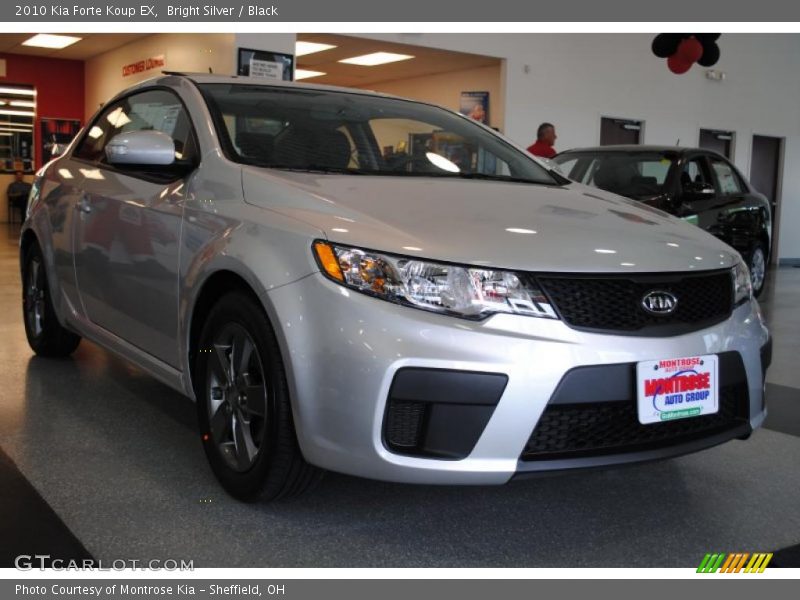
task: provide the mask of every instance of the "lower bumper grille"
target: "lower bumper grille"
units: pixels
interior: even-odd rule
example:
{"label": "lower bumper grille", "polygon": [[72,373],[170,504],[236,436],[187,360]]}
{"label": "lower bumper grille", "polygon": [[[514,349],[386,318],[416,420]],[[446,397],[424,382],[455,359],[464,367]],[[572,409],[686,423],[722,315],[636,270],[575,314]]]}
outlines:
{"label": "lower bumper grille", "polygon": [[749,395],[746,382],[720,387],[719,400],[720,411],[716,414],[646,425],[639,424],[635,400],[573,404],[548,405],[524,449],[520,459],[524,461],[551,460],[628,453],[655,449],[685,443],[738,428],[748,423],[749,415]]}

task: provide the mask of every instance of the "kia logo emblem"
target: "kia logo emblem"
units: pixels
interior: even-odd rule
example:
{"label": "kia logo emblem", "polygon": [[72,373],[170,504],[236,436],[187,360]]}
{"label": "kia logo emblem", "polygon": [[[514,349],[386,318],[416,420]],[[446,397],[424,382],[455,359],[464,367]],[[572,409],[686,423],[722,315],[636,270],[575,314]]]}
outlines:
{"label": "kia logo emblem", "polygon": [[646,312],[656,315],[668,315],[674,312],[677,306],[678,301],[676,297],[669,292],[656,290],[648,292],[643,298],[641,302],[642,306]]}

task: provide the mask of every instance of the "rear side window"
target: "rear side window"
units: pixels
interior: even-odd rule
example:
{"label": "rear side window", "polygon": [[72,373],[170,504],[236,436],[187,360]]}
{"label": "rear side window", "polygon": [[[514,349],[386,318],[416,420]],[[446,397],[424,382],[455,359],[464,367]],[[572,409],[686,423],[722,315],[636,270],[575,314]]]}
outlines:
{"label": "rear side window", "polygon": [[719,183],[720,189],[723,194],[737,194],[742,193],[743,184],[739,179],[738,175],[730,164],[720,159],[711,158],[711,163],[716,177]]}

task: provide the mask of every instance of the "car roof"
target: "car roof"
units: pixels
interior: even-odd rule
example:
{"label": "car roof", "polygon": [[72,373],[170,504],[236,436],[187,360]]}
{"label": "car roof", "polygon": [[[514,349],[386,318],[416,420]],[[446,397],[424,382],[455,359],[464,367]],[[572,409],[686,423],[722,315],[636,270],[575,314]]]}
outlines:
{"label": "car roof", "polygon": [[255,85],[261,86],[282,87],[301,89],[339,92],[407,100],[407,99],[392,95],[365,89],[320,84],[268,79],[256,77],[233,75],[221,75],[217,74],[164,71],[162,76],[149,80],[150,85],[165,82],[172,77],[184,77],[196,83]]}

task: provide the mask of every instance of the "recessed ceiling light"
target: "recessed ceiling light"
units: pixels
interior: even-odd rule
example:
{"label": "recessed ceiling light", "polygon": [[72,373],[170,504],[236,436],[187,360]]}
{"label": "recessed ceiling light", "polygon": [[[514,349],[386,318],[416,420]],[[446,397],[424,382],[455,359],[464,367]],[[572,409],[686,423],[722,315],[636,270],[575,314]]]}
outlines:
{"label": "recessed ceiling light", "polygon": [[423,249],[419,247],[413,246],[403,246],[402,248],[409,251],[417,251],[421,252]]}
{"label": "recessed ceiling light", "polygon": [[332,228],[332,231],[342,233],[346,233],[350,230],[343,228]]}
{"label": "recessed ceiling light", "polygon": [[535,234],[538,232],[537,231],[529,229],[521,228],[507,228],[504,230],[511,233],[524,234]]}
{"label": "recessed ceiling light", "polygon": [[298,57],[307,55],[331,49],[338,47],[330,44],[302,41],[297,41],[296,44],[295,55]]}
{"label": "recessed ceiling light", "polygon": [[22,43],[25,46],[58,49],[62,49],[71,45],[81,40],[83,38],[71,36],[50,34],[37,34]]}
{"label": "recessed ceiling light", "polygon": [[326,73],[317,71],[301,69],[295,69],[295,81],[299,80],[326,75]]}
{"label": "recessed ceiling light", "polygon": [[616,250],[600,248],[598,248],[594,250],[594,251],[599,254],[616,254],[617,252]]}
{"label": "recessed ceiling light", "polygon": [[344,59],[337,62],[365,66],[375,66],[395,62],[402,61],[415,58],[414,56],[394,53],[382,52],[377,52],[345,59]]}

